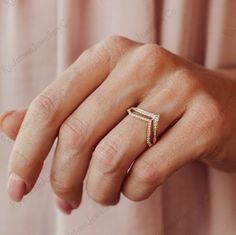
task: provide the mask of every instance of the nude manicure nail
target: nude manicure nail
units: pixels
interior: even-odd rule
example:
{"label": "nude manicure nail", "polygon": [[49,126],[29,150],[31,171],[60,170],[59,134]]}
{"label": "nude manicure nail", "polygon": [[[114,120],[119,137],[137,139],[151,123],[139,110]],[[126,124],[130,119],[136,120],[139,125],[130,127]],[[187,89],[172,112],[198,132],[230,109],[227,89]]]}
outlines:
{"label": "nude manicure nail", "polygon": [[21,201],[26,192],[26,185],[24,181],[17,175],[13,173],[10,174],[8,181],[8,191],[9,197],[10,197],[12,201],[19,202]]}
{"label": "nude manicure nail", "polygon": [[8,111],[4,113],[0,114],[0,127],[2,127],[2,124],[4,120],[7,116],[12,114],[16,112],[16,110],[10,110],[12,111]]}
{"label": "nude manicure nail", "polygon": [[13,113],[17,111],[15,110],[10,110],[12,111],[8,111],[0,115],[0,129],[4,128],[3,127],[3,123],[5,119],[6,118],[8,118],[6,117],[12,114]]}
{"label": "nude manicure nail", "polygon": [[72,213],[71,212],[73,209],[71,205],[62,199],[58,198],[56,200],[58,208],[60,209],[60,211],[68,215]]}

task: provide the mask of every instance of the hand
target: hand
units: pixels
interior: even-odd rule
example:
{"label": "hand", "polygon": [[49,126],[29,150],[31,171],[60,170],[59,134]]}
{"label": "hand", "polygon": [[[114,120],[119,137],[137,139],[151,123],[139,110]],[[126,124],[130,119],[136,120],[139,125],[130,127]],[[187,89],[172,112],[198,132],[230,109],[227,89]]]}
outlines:
{"label": "hand", "polygon": [[[119,200],[120,192],[130,199],[136,201],[145,199],[174,172],[186,164],[196,160],[201,161],[223,170],[232,171],[236,170],[236,86],[235,82],[219,72],[211,71],[183,59],[154,44],[141,44],[119,36],[113,36],[87,50],[57,79],[52,83],[35,98],[27,110],[8,113],[2,116],[2,128],[11,138],[16,139],[10,158],[9,169],[9,193],[12,199],[18,201],[33,188],[43,165],[43,163],[55,140],[58,136],[51,172],[51,185],[58,198],[58,206],[66,213],[79,206],[83,182],[87,172],[87,191],[91,198],[102,204],[109,205],[116,204]],[[137,106],[145,110],[160,114],[158,130],[159,141],[149,149],[146,142],[146,123],[127,114],[127,109],[133,106]]]}

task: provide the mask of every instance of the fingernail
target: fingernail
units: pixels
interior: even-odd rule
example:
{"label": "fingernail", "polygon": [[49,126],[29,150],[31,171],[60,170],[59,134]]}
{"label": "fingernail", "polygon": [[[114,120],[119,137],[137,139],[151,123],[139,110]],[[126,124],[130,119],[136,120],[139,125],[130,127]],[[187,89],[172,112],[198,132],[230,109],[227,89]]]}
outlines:
{"label": "fingernail", "polygon": [[12,201],[19,202],[21,201],[26,192],[26,185],[24,181],[17,175],[13,173],[10,174],[8,181],[8,191],[9,197],[10,197]]}
{"label": "fingernail", "polygon": [[57,205],[61,212],[63,212],[63,213],[68,215],[71,214],[71,213],[73,209],[73,207],[68,203],[62,199],[58,198],[55,200],[57,201]]}
{"label": "fingernail", "polygon": [[8,111],[0,115],[0,129],[3,129],[3,124],[7,117],[17,111],[15,110],[11,110],[13,111]]}

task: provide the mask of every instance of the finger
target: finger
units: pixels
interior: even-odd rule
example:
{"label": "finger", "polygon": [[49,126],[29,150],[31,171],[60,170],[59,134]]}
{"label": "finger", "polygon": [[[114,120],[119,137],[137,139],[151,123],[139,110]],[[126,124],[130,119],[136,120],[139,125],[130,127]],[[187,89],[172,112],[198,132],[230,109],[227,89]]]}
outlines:
{"label": "finger", "polygon": [[[118,46],[111,48],[111,40],[118,40],[113,38],[97,45],[83,53],[75,63],[66,70],[64,74],[45,89],[31,104],[27,112],[17,137],[10,157],[9,170],[9,174],[13,173],[18,176],[18,182],[21,187],[17,187],[17,190],[22,191],[22,185],[26,186],[26,193],[30,191],[35,183],[40,172],[45,158],[50,150],[61,124],[74,109],[105,79],[113,65],[122,53],[121,47]],[[9,180],[9,187],[15,187],[16,185],[15,180],[10,177]],[[14,200],[14,195],[11,195],[9,190],[10,197]],[[125,45],[128,46],[128,39]],[[123,44],[122,49],[125,48]]]}
{"label": "finger", "polygon": [[[65,121],[60,129],[58,143],[56,150],[52,171],[51,180],[53,189],[58,196],[71,204],[74,208],[78,206],[81,194],[83,180],[85,176],[91,155],[94,148],[101,138],[126,115],[126,109],[130,106],[137,102],[137,97],[139,99],[150,84],[143,77],[151,78],[156,68],[154,65],[153,57],[149,56],[151,47],[146,51],[147,46],[136,47],[122,58],[103,84],[83,102],[77,110]],[[149,60],[149,70],[145,69],[145,72],[140,73],[143,62]],[[113,98],[117,91],[122,91],[117,97]],[[146,56],[139,56],[143,54]]]}
{"label": "finger", "polygon": [[[128,115],[100,141],[95,150],[90,164],[87,183],[87,190],[89,195],[96,201],[102,204],[108,205],[117,203],[119,199],[122,183],[127,174],[127,172],[133,162],[141,153],[147,149],[146,135],[147,123],[144,121],[140,120]],[[170,94],[171,91],[162,90],[164,91],[157,94],[150,99],[146,100],[138,106],[144,110],[154,113],[158,113],[161,117],[158,124],[158,135],[161,136],[172,124],[174,122],[181,116],[185,109],[184,102],[185,97],[178,99],[172,100]]]}
{"label": "finger", "polygon": [[[130,116],[127,116],[98,144],[93,154],[88,173],[87,188],[89,195],[95,200],[103,204],[113,204],[117,202],[119,198],[119,193],[128,171],[133,163],[147,148],[146,137],[146,133],[147,123],[141,121]],[[194,93],[193,92],[195,84],[191,82],[187,73],[179,71],[166,76],[164,70],[161,71],[164,73],[156,73],[157,78],[156,85],[151,91],[146,92],[147,96],[143,98],[142,102],[138,105],[143,109],[160,115],[160,120],[158,126],[158,132],[159,138],[174,125],[177,120],[182,116]],[[171,61],[167,61],[168,65],[172,64]]]}
{"label": "finger", "polygon": [[[83,182],[93,150],[100,139],[115,125],[126,115],[126,108],[136,103],[141,94],[135,87],[131,88],[126,77],[133,78],[134,74],[131,71],[123,72],[123,79],[120,75],[120,69],[124,70],[123,64],[119,63],[100,87],[95,90],[65,121],[62,125],[59,132],[58,141],[52,166],[51,175],[51,181],[52,187],[57,196],[64,200],[74,208],[79,206]],[[117,90],[121,90],[123,94],[113,99],[113,97]],[[142,86],[140,83],[140,89]]]}
{"label": "finger", "polygon": [[[65,121],[60,129],[58,143],[53,164],[51,180],[55,193],[73,206],[73,208],[78,206],[81,194],[82,185],[93,150],[99,141],[123,118],[127,115],[126,110],[128,107],[136,105],[140,101],[140,97],[149,90],[152,83],[147,81],[154,78],[157,68],[155,59],[160,57],[158,51],[153,50],[153,46],[145,45],[144,46],[136,47],[131,50],[122,58],[103,84],[83,102],[75,112]],[[163,63],[159,63],[162,72],[164,69]],[[144,61],[148,64],[144,67]]]}
{"label": "finger", "polygon": [[196,113],[193,114],[188,112],[164,135],[157,144],[145,152],[136,160],[128,174],[123,186],[123,192],[125,196],[132,200],[137,201],[143,200],[149,197],[155,189],[167,179],[174,172],[186,164],[197,159],[202,153],[202,146],[207,144],[206,138],[198,138],[201,134],[199,131],[198,124],[193,122],[195,119]]}
{"label": "finger", "polygon": [[15,140],[21,125],[25,116],[26,110],[20,110],[16,111],[9,111],[5,113],[3,113],[0,117],[0,130],[2,130],[10,139]]}

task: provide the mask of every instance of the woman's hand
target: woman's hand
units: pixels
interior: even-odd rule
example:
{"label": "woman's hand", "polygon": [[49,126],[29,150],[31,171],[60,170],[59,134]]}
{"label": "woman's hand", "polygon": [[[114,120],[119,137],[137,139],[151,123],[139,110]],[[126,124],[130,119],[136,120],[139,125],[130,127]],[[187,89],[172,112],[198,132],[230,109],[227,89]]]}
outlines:
{"label": "woman's hand", "polygon": [[[108,205],[117,204],[121,192],[130,199],[136,201],[145,199],[174,172],[186,164],[195,160],[200,160],[223,170],[232,171],[236,169],[236,83],[220,73],[211,71],[183,59],[154,44],[141,44],[119,36],[113,36],[87,50],[57,79],[44,90],[32,102],[27,111],[11,112],[2,116],[2,129],[12,138],[17,138],[10,157],[9,170],[9,193],[12,199],[18,201],[33,188],[43,165],[43,163],[55,140],[58,136],[55,154],[51,171],[51,185],[58,198],[58,205],[66,213],[79,206],[84,178],[87,172],[87,191],[91,198],[102,204]],[[146,123],[127,114],[127,109],[133,106],[137,106],[143,109],[160,115],[158,130],[159,140],[149,149],[146,142]]]}

